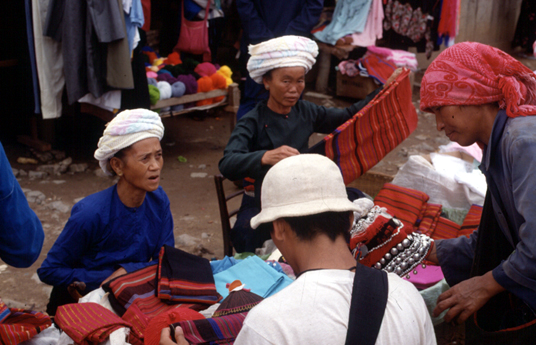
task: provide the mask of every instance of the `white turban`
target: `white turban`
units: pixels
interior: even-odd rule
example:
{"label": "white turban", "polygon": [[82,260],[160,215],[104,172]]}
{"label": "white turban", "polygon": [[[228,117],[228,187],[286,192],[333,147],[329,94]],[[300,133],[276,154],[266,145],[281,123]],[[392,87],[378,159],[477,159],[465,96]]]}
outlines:
{"label": "white turban", "polygon": [[119,151],[139,141],[149,138],[155,137],[161,140],[164,132],[164,128],[160,116],[155,112],[145,109],[134,109],[132,110],[125,110],[118,114],[112,121],[107,124],[103,134],[98,143],[98,148],[95,152],[94,157],[99,160],[99,164],[103,171],[109,175],[113,173],[107,170],[107,162]]}
{"label": "white turban", "polygon": [[262,84],[262,76],[269,71],[278,68],[299,66],[304,67],[306,73],[310,70],[316,61],[315,59],[318,54],[318,46],[313,40],[300,36],[285,36],[276,38],[254,45],[250,45],[248,48],[251,56],[248,62],[247,67],[251,78],[259,84]]}

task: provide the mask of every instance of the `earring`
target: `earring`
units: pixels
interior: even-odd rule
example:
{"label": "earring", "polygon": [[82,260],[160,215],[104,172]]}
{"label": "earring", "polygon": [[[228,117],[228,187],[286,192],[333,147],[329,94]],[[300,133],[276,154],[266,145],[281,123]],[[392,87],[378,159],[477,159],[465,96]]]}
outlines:
{"label": "earring", "polygon": [[268,84],[265,88],[267,89],[265,90],[269,90],[270,88]]}
{"label": "earring", "polygon": [[118,172],[117,174],[120,178],[123,174],[122,172]]}

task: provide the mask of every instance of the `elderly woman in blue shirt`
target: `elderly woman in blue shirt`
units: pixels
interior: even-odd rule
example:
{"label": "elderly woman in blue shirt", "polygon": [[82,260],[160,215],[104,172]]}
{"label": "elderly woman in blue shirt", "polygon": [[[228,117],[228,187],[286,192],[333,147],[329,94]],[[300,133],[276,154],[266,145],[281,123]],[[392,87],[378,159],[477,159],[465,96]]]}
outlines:
{"label": "elderly woman in blue shirt", "polygon": [[159,184],[163,161],[160,141],[163,136],[164,128],[158,113],[143,109],[122,111],[108,124],[95,152],[95,157],[104,171],[110,175],[117,175],[119,179],[116,185],[84,198],[73,207],[70,218],[38,271],[39,278],[44,282],[54,286],[46,312],[53,316],[58,306],[72,302],[67,290],[68,286],[76,282],[82,282],[86,284],[85,292],[95,289],[107,281],[121,275],[143,268],[156,262],[161,247],[166,244],[174,247],[173,224],[169,199]]}

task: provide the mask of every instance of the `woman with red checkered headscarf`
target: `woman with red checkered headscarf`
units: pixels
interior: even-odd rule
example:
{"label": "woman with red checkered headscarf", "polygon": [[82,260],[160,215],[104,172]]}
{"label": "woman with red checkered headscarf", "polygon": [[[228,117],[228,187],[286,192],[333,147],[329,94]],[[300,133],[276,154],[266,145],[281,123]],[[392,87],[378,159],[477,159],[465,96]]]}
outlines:
{"label": "woman with red checkered headscarf", "polygon": [[[421,86],[421,110],[435,113],[437,129],[445,132],[449,139],[465,146],[477,143],[483,148],[484,154],[480,168],[486,177],[488,189],[481,222],[478,230],[469,237],[438,241],[430,258],[439,263],[451,288],[440,296],[434,315],[450,308],[445,317],[446,321],[456,320],[462,322],[469,318],[481,327],[490,330],[505,329],[523,324],[535,319],[536,301],[536,116],[536,75],[514,58],[500,50],[480,43],[464,42],[448,48],[435,59],[424,75]],[[503,319],[507,312],[504,305],[508,305],[509,316]]]}

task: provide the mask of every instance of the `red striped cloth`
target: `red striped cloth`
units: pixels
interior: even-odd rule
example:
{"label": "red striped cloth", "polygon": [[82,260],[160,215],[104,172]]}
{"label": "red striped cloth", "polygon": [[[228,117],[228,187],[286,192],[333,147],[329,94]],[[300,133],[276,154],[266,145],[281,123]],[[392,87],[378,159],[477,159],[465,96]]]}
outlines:
{"label": "red striped cloth", "polygon": [[359,60],[364,68],[366,69],[370,77],[372,77],[376,79],[383,84],[385,84],[387,80],[396,69],[396,65],[389,61],[383,59],[377,55],[372,53],[369,53]]}
{"label": "red striped cloth", "polygon": [[460,230],[459,235],[469,236],[471,233],[477,229],[480,223],[482,212],[483,207],[478,205],[472,205],[461,226]]}
{"label": "red striped cloth", "polygon": [[374,200],[375,205],[386,208],[389,213],[404,223],[404,230],[408,233],[410,233],[417,229],[416,225],[422,220],[429,198],[427,194],[419,191],[394,185],[390,183],[386,183]]}
{"label": "red striped cloth", "polygon": [[10,315],[10,311],[9,309],[1,299],[0,300],[0,323],[1,323]]}
{"label": "red striped cloth", "polygon": [[249,312],[244,312],[206,319],[189,321],[183,321],[175,325],[182,327],[186,340],[191,344],[233,344],[242,327],[244,320],[248,313]]}
{"label": "red striped cloth", "polygon": [[146,315],[142,313],[138,306],[135,304],[129,307],[123,316],[122,319],[128,322],[132,325],[130,334],[129,343],[133,345],[144,345],[144,336],[146,327],[149,323],[149,319]]}
{"label": "red striped cloth", "polygon": [[454,222],[443,217],[440,217],[438,221],[437,225],[431,237],[436,240],[439,239],[444,239],[455,238],[460,236],[459,231],[460,233],[460,225]]}
{"label": "red striped cloth", "polygon": [[409,81],[409,71],[403,71],[397,79],[383,90],[351,119],[343,124],[332,133],[327,136],[320,142],[311,148],[308,152],[323,154],[334,161],[340,168],[346,185],[366,172],[375,165],[404,140],[415,130],[418,120],[417,114],[412,101],[412,87]]}
{"label": "red striped cloth", "polygon": [[30,339],[45,329],[51,326],[52,322],[49,316],[40,312],[23,310],[23,309],[11,308],[9,309],[9,314],[0,324],[0,336],[1,344],[6,345],[16,345],[22,342]]}
{"label": "red striped cloth", "polygon": [[419,224],[417,231],[418,232],[426,235],[432,237],[434,231],[441,215],[442,209],[442,205],[436,204],[427,204],[422,219]]}
{"label": "red striped cloth", "polygon": [[96,303],[89,302],[87,303],[81,303],[67,304],[59,307],[55,316],[55,324],[74,340],[76,344],[87,345],[104,341],[114,331],[123,327],[131,327],[131,324],[123,320],[109,310]]}
{"label": "red striped cloth", "polygon": [[183,307],[189,308],[195,310],[201,310],[206,308],[206,305],[196,304],[178,304],[170,305],[163,302],[156,296],[156,285],[157,265],[152,265],[147,267],[116,278],[102,286],[106,292],[110,292],[109,299],[114,311],[122,317],[131,305],[136,305],[143,314],[150,318],[172,309]]}

